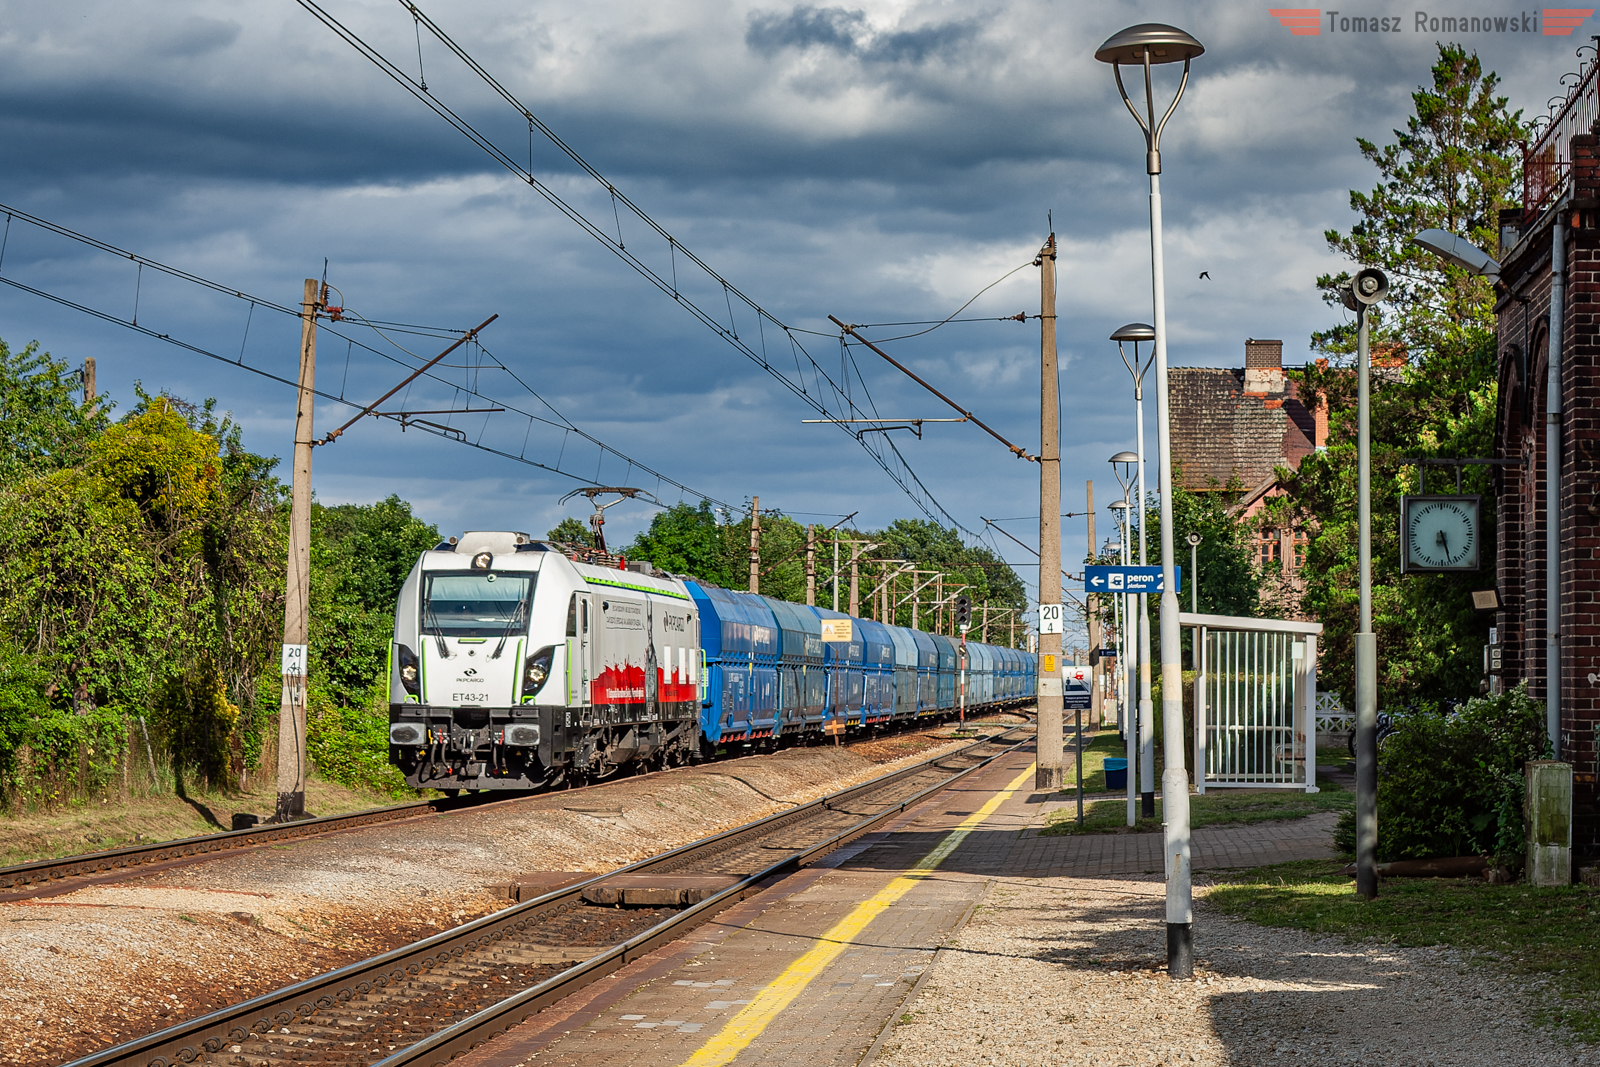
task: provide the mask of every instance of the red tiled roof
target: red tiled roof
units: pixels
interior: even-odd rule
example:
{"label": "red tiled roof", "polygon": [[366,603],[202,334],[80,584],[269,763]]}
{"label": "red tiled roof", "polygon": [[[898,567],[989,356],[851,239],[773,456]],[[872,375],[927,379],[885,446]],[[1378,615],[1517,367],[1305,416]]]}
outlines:
{"label": "red tiled roof", "polygon": [[1315,416],[1299,399],[1294,381],[1285,381],[1282,394],[1245,393],[1243,369],[1209,368],[1170,368],[1168,381],[1173,459],[1180,469],[1182,487],[1193,490],[1220,488],[1234,482],[1241,489],[1250,489],[1270,477],[1275,467],[1297,468],[1301,459],[1315,450]]}

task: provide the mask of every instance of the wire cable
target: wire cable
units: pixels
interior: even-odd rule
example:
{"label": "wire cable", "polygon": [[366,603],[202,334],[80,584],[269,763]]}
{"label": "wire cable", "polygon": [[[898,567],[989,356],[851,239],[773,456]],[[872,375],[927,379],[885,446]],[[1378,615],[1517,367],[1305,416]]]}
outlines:
{"label": "wire cable", "polygon": [[[780,382],[801,401],[831,421],[849,417],[859,410],[840,383],[835,382],[795,337],[796,332],[711,268],[592,166],[411,1],[397,0],[400,6],[533,128],[543,135],[599,186],[613,208],[616,237],[560,194],[439,98],[438,93],[421,84],[314,0],[296,0],[301,6],[390,78],[551,204],[554,208],[751,361]],[[978,535],[955,519],[925,487],[898,452],[884,449],[879,442],[857,441],[930,521],[943,519],[975,540]],[[664,241],[671,268],[660,272],[624,243],[619,211],[624,208],[652,234]],[[804,374],[793,380],[766,357],[764,328],[768,323],[788,336],[792,349],[806,356],[817,391],[808,388]],[[725,327],[719,314],[694,300],[679,282],[678,258],[698,268],[713,286],[721,289],[730,319]],[[739,335],[731,304],[736,298],[763,327],[758,332],[760,350]],[[824,394],[829,392],[843,413],[830,410]]]}

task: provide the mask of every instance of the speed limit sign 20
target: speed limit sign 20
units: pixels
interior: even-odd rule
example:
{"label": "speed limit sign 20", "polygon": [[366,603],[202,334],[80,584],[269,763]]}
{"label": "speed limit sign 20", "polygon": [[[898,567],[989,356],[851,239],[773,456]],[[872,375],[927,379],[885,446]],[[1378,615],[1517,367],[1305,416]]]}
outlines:
{"label": "speed limit sign 20", "polygon": [[1058,634],[1063,632],[1062,613],[1062,604],[1040,604],[1039,609],[1039,634]]}

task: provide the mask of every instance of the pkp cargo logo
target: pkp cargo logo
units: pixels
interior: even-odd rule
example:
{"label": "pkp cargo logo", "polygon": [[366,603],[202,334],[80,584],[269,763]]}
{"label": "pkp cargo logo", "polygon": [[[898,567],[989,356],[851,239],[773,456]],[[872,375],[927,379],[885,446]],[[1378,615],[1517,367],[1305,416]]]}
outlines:
{"label": "pkp cargo logo", "polygon": [[1471,34],[1494,33],[1536,33],[1548,36],[1568,36],[1594,14],[1596,9],[1556,8],[1523,11],[1503,16],[1442,16],[1424,11],[1414,11],[1409,21],[1403,16],[1352,16],[1335,10],[1292,8],[1269,8],[1269,13],[1295,36],[1322,36],[1325,24],[1329,34],[1354,33],[1400,33],[1407,29],[1419,33],[1456,33]]}

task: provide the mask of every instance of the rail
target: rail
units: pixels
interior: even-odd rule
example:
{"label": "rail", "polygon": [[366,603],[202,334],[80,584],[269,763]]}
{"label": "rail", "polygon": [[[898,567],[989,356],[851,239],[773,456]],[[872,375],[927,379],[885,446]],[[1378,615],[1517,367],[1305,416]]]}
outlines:
{"label": "rail", "polygon": [[[264,1034],[395,983],[403,983],[454,957],[490,947],[537,924],[539,917],[552,917],[582,906],[584,890],[621,875],[676,869],[695,857],[714,854],[822,812],[838,812],[841,805],[915,775],[986,746],[992,746],[1032,724],[1020,724],[956,750],[616,870],[607,872],[403,947],[72,1061],[67,1067],[167,1067],[194,1062],[255,1035]],[[796,869],[845,844],[1031,740],[1026,737],[853,824],[821,842],[797,850],[650,929],[603,950],[587,960],[395,1052],[380,1061],[382,1067],[445,1062],[667,942],[755,892],[766,879]]]}
{"label": "rail", "polygon": [[[40,860],[0,868],[0,903],[69,891],[96,881],[95,875],[114,875],[141,867],[195,860],[199,857],[218,858],[225,854],[285,841],[325,835],[385,822],[452,812],[485,804],[513,802],[552,795],[544,792],[531,794],[477,795],[414,802],[344,814],[302,820],[285,824],[259,824],[253,828],[129,846],[66,857]],[[618,779],[609,779],[561,791],[566,795],[614,784]],[[906,727],[926,728],[931,722],[926,718],[903,721]],[[676,768],[631,776],[630,781],[653,774],[672,773]]]}

